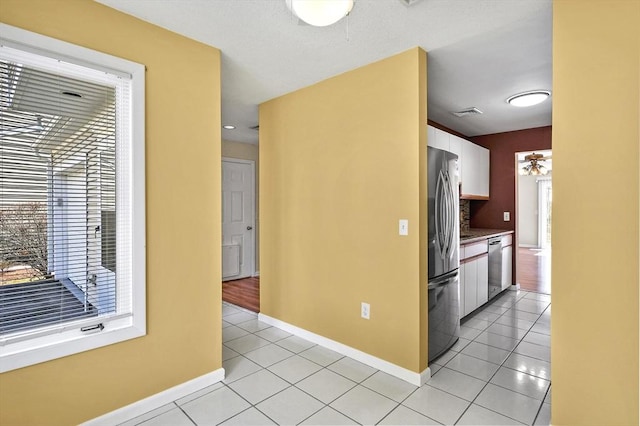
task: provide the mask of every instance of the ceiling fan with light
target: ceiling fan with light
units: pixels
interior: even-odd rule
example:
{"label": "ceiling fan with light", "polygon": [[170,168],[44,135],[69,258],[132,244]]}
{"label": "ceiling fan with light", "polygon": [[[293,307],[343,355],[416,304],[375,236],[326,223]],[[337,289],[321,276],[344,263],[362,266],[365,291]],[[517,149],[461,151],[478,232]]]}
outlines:
{"label": "ceiling fan with light", "polygon": [[536,154],[535,152],[525,156],[523,161],[522,159],[519,163],[527,163],[522,167],[518,171],[520,175],[545,175],[550,171],[546,166],[541,163],[547,160],[551,160],[551,156],[545,156],[541,154]]}

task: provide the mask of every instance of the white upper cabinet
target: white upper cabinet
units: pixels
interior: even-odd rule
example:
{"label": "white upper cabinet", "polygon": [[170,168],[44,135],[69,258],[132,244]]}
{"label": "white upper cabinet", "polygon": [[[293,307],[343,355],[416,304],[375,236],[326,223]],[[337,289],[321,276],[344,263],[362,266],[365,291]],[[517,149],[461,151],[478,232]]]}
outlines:
{"label": "white upper cabinet", "polygon": [[448,151],[450,151],[450,134],[434,127],[428,125],[428,146]]}
{"label": "white upper cabinet", "polygon": [[432,126],[428,126],[428,146],[434,147],[448,151],[458,155],[458,171],[461,184],[460,197],[464,199],[489,199],[490,154],[489,150],[457,136],[448,133]]}
{"label": "white upper cabinet", "polygon": [[462,156],[464,160],[464,166],[461,170],[461,198],[472,199],[489,199],[489,179],[490,169],[489,165],[490,157],[489,150],[485,148],[465,140],[463,140],[462,152]]}

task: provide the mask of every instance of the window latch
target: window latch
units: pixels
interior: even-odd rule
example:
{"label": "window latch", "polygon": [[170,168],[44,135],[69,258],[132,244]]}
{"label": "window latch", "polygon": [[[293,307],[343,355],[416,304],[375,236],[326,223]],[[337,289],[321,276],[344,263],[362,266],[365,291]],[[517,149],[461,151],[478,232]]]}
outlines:
{"label": "window latch", "polygon": [[104,325],[102,323],[98,323],[100,324],[90,326],[82,327],[81,330],[83,332],[88,332],[101,331],[104,329]]}

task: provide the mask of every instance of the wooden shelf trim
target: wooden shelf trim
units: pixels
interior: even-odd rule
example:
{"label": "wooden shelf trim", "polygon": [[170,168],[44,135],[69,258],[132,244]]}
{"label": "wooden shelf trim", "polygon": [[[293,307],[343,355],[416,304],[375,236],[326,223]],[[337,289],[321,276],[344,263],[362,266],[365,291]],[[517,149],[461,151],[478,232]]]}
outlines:
{"label": "wooden shelf trim", "polygon": [[481,196],[475,195],[461,194],[460,197],[460,199],[467,200],[488,200],[491,198],[488,196]]}

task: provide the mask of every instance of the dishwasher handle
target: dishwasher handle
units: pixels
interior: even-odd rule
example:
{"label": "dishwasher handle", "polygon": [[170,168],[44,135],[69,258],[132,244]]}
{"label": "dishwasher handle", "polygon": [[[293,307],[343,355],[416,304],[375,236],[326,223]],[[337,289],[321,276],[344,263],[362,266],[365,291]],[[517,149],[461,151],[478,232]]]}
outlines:
{"label": "dishwasher handle", "polygon": [[490,246],[501,245],[502,243],[502,237],[493,237],[488,240],[488,245]]}

